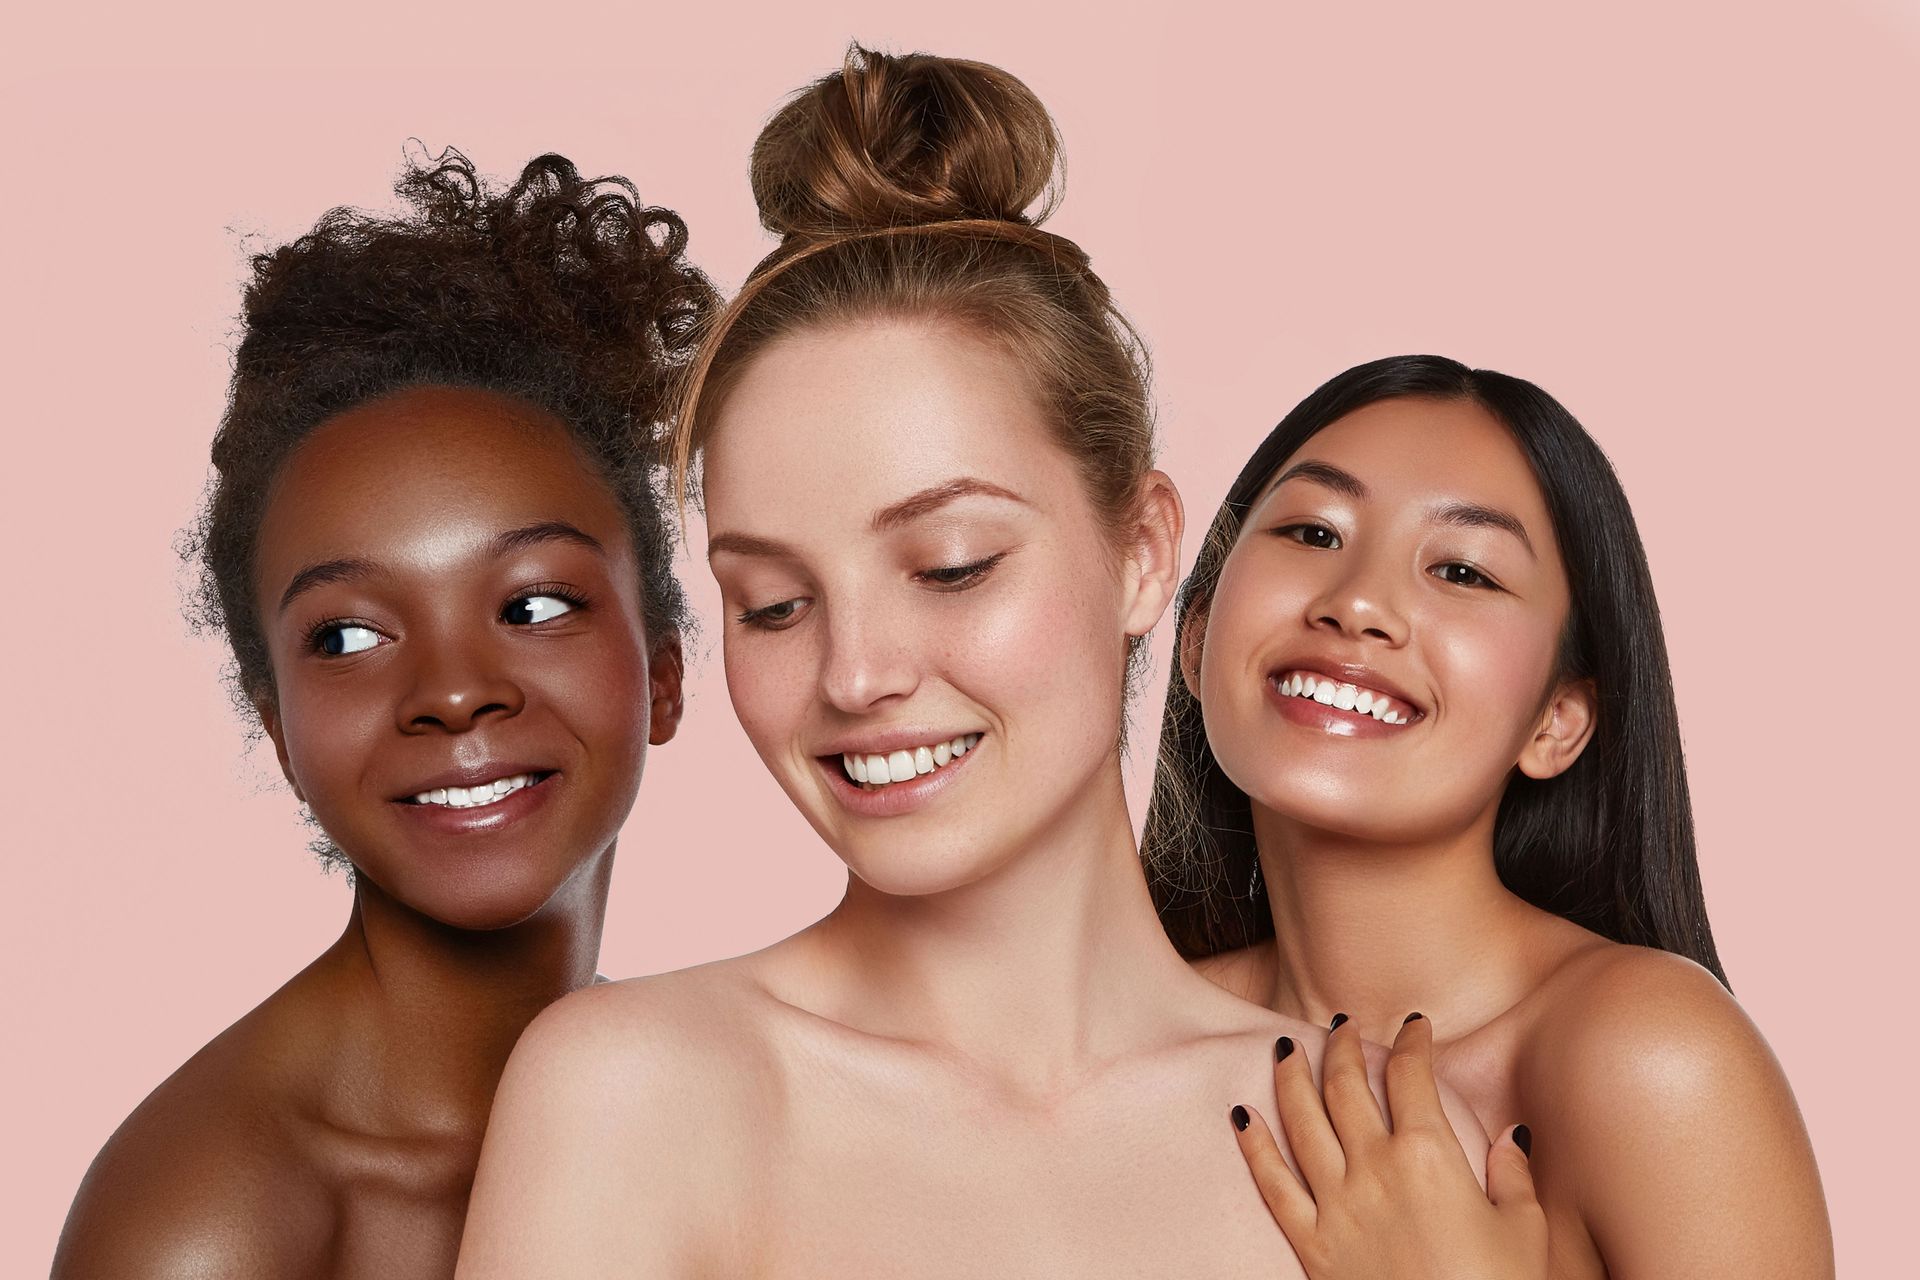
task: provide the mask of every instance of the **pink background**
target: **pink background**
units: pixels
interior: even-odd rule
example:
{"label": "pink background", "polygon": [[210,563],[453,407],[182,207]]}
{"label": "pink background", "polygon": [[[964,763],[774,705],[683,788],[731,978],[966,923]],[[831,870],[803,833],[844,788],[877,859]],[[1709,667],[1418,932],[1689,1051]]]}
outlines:
{"label": "pink background", "polygon": [[[1912,1123],[1879,1101],[1911,1068],[1911,1021],[1913,835],[1894,809],[1910,788],[1911,537],[1919,11],[1891,0],[1586,5],[1285,2],[1254,19],[1196,3],[1125,6],[951,5],[920,19],[897,3],[583,7],[468,4],[416,16],[356,2],[283,11],[256,3],[85,16],[8,41],[5,64],[6,544],[15,554],[8,654],[5,988],[0,1273],[44,1270],[69,1197],[97,1146],[154,1083],[323,948],[344,924],[348,889],[318,872],[268,754],[248,751],[218,680],[219,648],[185,631],[173,536],[194,514],[228,371],[228,344],[248,237],[287,238],[333,203],[386,204],[406,137],[460,146],[493,174],[558,148],[591,170],[624,172],[689,219],[697,258],[731,288],[763,251],[743,173],[756,128],[787,91],[835,64],[846,39],[976,57],[1013,69],[1054,109],[1067,141],[1071,177],[1054,228],[1083,243],[1154,347],[1167,465],[1202,529],[1239,463],[1273,422],[1317,381],[1366,357],[1431,350],[1536,379],[1575,409],[1614,458],[1639,514],[1665,611],[1690,757],[1709,905],[1731,979],[1796,1083],[1826,1178],[1844,1272],[1859,1274],[1908,1238]],[[835,901],[842,869],[788,808],[737,730],[712,653],[698,667],[683,735],[654,756],[619,862],[602,964],[614,976],[657,971],[755,948],[812,919]],[[711,581],[699,564],[685,570],[699,608],[712,613]]]}

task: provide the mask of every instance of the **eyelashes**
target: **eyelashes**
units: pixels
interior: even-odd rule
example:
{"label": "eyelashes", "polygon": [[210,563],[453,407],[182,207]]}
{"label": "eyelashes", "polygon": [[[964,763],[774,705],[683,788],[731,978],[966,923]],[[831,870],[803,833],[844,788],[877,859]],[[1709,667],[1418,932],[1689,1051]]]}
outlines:
{"label": "eyelashes", "polygon": [[[590,607],[590,601],[584,593],[567,584],[547,582],[517,591],[501,607],[495,615],[497,621],[518,628],[536,627]],[[392,642],[390,637],[364,618],[334,617],[322,620],[308,629],[305,638],[305,650],[324,658],[346,657]]]}
{"label": "eyelashes", "polygon": [[[984,581],[1009,553],[1000,552],[969,563],[924,569],[913,574],[913,580],[940,594],[954,594],[968,590]],[[735,617],[736,623],[762,630],[779,631],[794,625],[812,602],[811,597],[797,596],[739,612]]]}
{"label": "eyelashes", "polygon": [[[1446,583],[1473,590],[1506,591],[1505,587],[1489,573],[1468,561],[1448,560],[1433,564],[1426,572]],[[1310,521],[1302,521],[1279,526],[1270,531],[1274,536],[1297,543],[1310,549],[1334,551],[1344,549],[1344,543],[1340,535],[1328,526]]]}

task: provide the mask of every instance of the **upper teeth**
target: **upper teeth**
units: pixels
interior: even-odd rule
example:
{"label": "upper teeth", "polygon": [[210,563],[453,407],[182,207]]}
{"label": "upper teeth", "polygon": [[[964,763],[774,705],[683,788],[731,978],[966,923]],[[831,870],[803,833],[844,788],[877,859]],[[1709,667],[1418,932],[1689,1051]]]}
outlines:
{"label": "upper teeth", "polygon": [[1281,692],[1288,695],[1310,699],[1320,704],[1373,716],[1384,723],[1401,724],[1409,722],[1410,715],[1393,707],[1389,696],[1351,683],[1343,683],[1307,673],[1294,672],[1281,676],[1276,683]]}
{"label": "upper teeth", "polygon": [[492,803],[530,784],[533,780],[533,774],[517,774],[468,787],[438,788],[416,794],[413,798],[415,804],[438,804],[450,807],[474,807]]}
{"label": "upper teeth", "polygon": [[948,764],[951,759],[965,755],[979,740],[980,734],[973,732],[928,746],[897,750],[887,754],[862,754],[842,753],[843,767],[850,778],[859,783],[876,786],[909,780]]}

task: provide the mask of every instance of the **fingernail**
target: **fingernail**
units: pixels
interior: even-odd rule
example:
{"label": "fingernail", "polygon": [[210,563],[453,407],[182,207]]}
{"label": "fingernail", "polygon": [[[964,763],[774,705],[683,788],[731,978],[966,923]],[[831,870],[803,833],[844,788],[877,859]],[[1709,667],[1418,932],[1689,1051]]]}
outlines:
{"label": "fingernail", "polygon": [[1336,1030],[1350,1019],[1346,1013],[1337,1013],[1331,1021],[1329,1029],[1330,1033]]}
{"label": "fingernail", "polygon": [[1294,1043],[1290,1037],[1282,1036],[1275,1041],[1275,1058],[1276,1062],[1284,1061],[1294,1050]]}
{"label": "fingernail", "polygon": [[1417,1011],[1409,1014],[1403,1021],[1403,1025],[1409,1024],[1414,1021],[1422,1019],[1423,1015]]}
{"label": "fingernail", "polygon": [[1523,1123],[1515,1127],[1512,1135],[1515,1144],[1530,1161],[1531,1151],[1531,1136],[1529,1127]]}
{"label": "fingernail", "polygon": [[1235,1105],[1232,1109],[1231,1116],[1235,1128],[1240,1131],[1245,1131],[1250,1123],[1250,1116],[1246,1108],[1241,1105]]}

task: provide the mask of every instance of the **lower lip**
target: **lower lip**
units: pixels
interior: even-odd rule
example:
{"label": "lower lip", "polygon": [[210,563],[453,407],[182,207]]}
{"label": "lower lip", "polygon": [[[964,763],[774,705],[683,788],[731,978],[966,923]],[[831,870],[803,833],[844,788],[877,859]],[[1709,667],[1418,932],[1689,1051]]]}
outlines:
{"label": "lower lip", "polygon": [[910,813],[928,804],[953,783],[955,779],[976,756],[989,739],[983,736],[966,755],[955,757],[929,774],[876,789],[869,789],[849,778],[839,757],[816,759],[816,764],[827,774],[832,791],[844,806],[860,816],[889,817]]}
{"label": "lower lip", "polygon": [[1405,724],[1389,724],[1365,713],[1341,710],[1334,706],[1282,692],[1273,678],[1266,681],[1267,696],[1273,701],[1282,717],[1300,726],[1315,729],[1333,736],[1355,738],[1383,738],[1402,733],[1420,723],[1419,717]]}
{"label": "lower lip", "polygon": [[496,832],[529,817],[547,804],[560,782],[561,774],[554,773],[484,805],[457,808],[449,805],[395,802],[405,821],[427,832],[448,835],[472,835]]}

